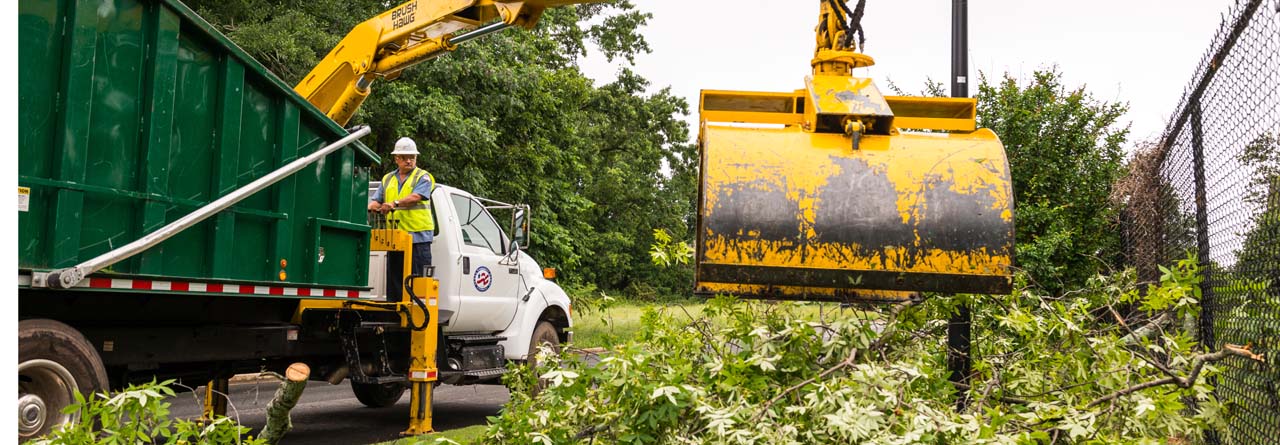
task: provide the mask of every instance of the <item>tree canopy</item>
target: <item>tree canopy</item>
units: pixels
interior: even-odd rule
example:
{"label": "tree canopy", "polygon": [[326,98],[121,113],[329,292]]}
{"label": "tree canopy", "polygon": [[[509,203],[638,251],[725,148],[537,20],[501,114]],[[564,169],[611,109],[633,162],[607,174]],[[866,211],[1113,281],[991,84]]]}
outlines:
{"label": "tree canopy", "polygon": [[1130,129],[1118,123],[1128,107],[1122,103],[1111,103],[1094,98],[1085,87],[1070,89],[1063,85],[1062,74],[1056,70],[1038,70],[1025,85],[1008,74],[995,83],[983,76],[977,95],[979,126],[992,129],[1002,139],[1009,161],[1015,197],[1016,262],[1036,284],[1054,293],[1082,285],[1099,270],[1118,261],[1120,243],[1115,224],[1115,209],[1109,198],[1114,183],[1123,173],[1123,145]]}
{"label": "tree canopy", "polygon": [[[1120,261],[1120,240],[1116,214],[1121,205],[1111,196],[1114,185],[1124,174],[1123,149],[1130,129],[1120,123],[1128,105],[1095,99],[1084,86],[1069,90],[1064,84],[1062,72],[1053,68],[1037,70],[1025,83],[1007,73],[994,82],[983,73],[977,94],[977,125],[993,130],[1003,143],[1009,163],[1014,195],[1015,214],[1016,264],[1036,286],[1054,293],[1084,285],[1092,275]],[[938,97],[946,95],[945,85],[928,79],[920,95]],[[897,94],[908,94],[890,80],[889,88]]]}

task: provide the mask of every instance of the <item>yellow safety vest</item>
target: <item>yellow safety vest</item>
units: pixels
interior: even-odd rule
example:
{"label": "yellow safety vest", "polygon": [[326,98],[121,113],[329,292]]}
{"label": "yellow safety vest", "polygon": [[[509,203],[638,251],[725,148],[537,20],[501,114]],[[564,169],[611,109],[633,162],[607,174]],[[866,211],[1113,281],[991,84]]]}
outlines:
{"label": "yellow safety vest", "polygon": [[[424,196],[423,200],[407,208],[403,207],[395,209],[390,218],[399,221],[399,228],[409,232],[415,232],[434,231],[434,221],[430,205],[430,196]],[[416,167],[408,176],[402,185],[399,181],[397,171],[393,171],[384,176],[382,180],[384,191],[384,202],[389,203],[406,198],[414,193],[413,187],[425,174],[433,190],[435,182],[433,176],[424,170]]]}

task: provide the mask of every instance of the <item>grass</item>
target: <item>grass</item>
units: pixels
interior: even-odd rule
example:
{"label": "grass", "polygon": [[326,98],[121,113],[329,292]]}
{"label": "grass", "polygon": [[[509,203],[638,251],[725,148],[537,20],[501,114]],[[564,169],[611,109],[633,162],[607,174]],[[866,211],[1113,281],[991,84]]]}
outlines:
{"label": "grass", "polygon": [[461,445],[478,445],[483,443],[484,434],[489,425],[483,424],[436,433],[406,438],[390,442],[385,442],[378,445],[425,445],[446,444],[450,443],[445,439],[453,441]]}
{"label": "grass", "polygon": [[[584,348],[610,347],[623,343],[632,338],[637,334],[641,327],[640,318],[647,309],[654,307],[657,303],[623,302],[616,304],[601,311],[579,314],[574,319],[574,336],[573,340],[575,347]],[[692,314],[696,315],[702,311],[703,304],[685,304],[685,308]],[[672,310],[679,311],[678,307]]]}
{"label": "grass", "polygon": [[[648,308],[663,306],[678,319],[685,319],[684,310],[694,317],[700,317],[705,304],[700,302],[682,303],[656,303],[623,301],[612,305],[601,311],[577,314],[574,319],[574,343],[576,348],[609,348],[623,343],[635,337],[641,327],[640,318]],[[829,321],[836,317],[865,317],[871,315],[853,310],[841,309],[836,303],[794,303],[798,305],[797,311],[800,316],[817,322],[824,318]]]}

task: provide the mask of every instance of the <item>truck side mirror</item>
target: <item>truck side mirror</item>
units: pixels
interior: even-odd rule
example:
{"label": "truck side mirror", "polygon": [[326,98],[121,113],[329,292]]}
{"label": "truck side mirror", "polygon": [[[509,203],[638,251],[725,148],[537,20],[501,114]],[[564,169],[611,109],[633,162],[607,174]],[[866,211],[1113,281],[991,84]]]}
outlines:
{"label": "truck side mirror", "polygon": [[513,211],[512,224],[513,241],[511,250],[520,249],[527,249],[529,246],[529,232],[530,222],[528,216],[528,207],[518,207]]}

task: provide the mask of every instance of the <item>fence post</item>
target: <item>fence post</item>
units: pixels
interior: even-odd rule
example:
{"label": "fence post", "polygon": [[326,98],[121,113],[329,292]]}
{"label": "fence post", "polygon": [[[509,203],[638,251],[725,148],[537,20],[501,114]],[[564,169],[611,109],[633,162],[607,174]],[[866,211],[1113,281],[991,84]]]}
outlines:
{"label": "fence post", "polygon": [[1193,160],[1193,169],[1195,189],[1197,254],[1203,279],[1200,285],[1202,291],[1199,333],[1200,343],[1208,349],[1215,349],[1212,320],[1213,294],[1211,283],[1213,271],[1210,251],[1207,210],[1207,197],[1202,122],[1202,105],[1198,100],[1190,104]]}
{"label": "fence post", "polygon": [[[1190,112],[1193,160],[1193,170],[1195,190],[1197,247],[1197,256],[1202,276],[1202,280],[1199,286],[1201,290],[1199,330],[1200,345],[1204,348],[1210,350],[1216,349],[1213,328],[1213,308],[1212,265],[1209,240],[1207,208],[1207,183],[1205,175],[1205,161],[1202,122],[1202,110],[1201,103],[1198,99],[1189,104]],[[1212,429],[1204,430],[1206,443],[1213,444],[1221,443],[1216,431]],[[1194,401],[1190,401],[1192,409],[1198,410]]]}

